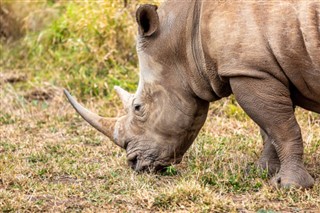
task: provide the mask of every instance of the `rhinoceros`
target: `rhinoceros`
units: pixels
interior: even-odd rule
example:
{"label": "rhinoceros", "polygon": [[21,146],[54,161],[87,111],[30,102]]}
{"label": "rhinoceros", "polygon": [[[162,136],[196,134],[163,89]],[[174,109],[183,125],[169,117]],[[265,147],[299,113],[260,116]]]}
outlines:
{"label": "rhinoceros", "polygon": [[88,123],[111,139],[117,145],[126,150],[129,166],[136,171],[158,171],[169,165],[180,163],[184,154],[196,138],[207,117],[209,103],[234,94],[236,101],[260,128],[264,146],[261,156],[257,163],[259,167],[265,169],[273,176],[271,183],[277,187],[297,187],[308,188],[314,186],[314,180],[303,165],[303,143],[300,128],[294,115],[295,105],[320,114],[320,1],[285,1],[210,1],[192,0],[188,1],[170,0],[158,7],[150,4],[141,5],[136,12],[136,19],[138,26],[137,44],[140,72],[138,88],[134,95],[119,87],[114,87],[124,106],[126,114],[118,118],[105,118],[91,112],[82,106],[65,90],[65,94],[75,109]]}

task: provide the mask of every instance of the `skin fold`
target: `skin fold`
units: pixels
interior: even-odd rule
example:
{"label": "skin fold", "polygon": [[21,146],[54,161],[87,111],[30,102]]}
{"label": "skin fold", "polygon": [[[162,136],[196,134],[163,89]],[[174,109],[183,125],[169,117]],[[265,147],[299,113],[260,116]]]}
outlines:
{"label": "skin fold", "polygon": [[119,118],[103,118],[88,111],[78,104],[66,90],[65,92],[71,103],[84,119],[127,151],[128,165],[137,171],[157,171],[166,166],[180,162],[183,156],[194,140],[206,120],[209,103],[233,94],[240,105],[253,121],[258,124],[263,139],[264,147],[260,158],[257,163],[260,168],[267,169],[270,175],[274,175],[270,182],[277,187],[293,187],[311,188],[315,182],[305,168],[303,162],[303,143],[300,129],[294,114],[294,108],[298,106],[320,114],[320,3],[316,1],[199,1],[187,1],[171,0],[162,4],[159,9],[152,5],[141,5],[137,11],[136,15],[139,32],[137,40],[137,51],[139,59],[140,79],[136,94],[131,94],[118,87],[115,88],[124,105],[127,114]]}

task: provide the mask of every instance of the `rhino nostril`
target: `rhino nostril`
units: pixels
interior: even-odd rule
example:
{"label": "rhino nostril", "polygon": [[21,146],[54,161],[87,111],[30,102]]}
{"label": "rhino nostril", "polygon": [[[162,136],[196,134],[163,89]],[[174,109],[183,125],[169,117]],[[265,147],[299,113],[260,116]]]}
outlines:
{"label": "rhino nostril", "polygon": [[134,157],[130,159],[128,159],[128,163],[131,168],[135,170],[137,165],[137,160],[138,162],[137,156]]}

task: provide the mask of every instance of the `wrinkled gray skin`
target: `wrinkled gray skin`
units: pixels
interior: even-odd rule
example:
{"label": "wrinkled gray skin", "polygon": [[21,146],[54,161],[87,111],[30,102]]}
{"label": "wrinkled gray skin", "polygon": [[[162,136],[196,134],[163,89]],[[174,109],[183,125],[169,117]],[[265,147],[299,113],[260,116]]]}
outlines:
{"label": "wrinkled gray skin", "polygon": [[275,175],[271,181],[275,186],[286,187],[292,186],[306,188],[313,186],[314,181],[303,165],[303,143],[299,126],[294,115],[295,105],[315,112],[320,113],[320,2],[316,1],[280,1],[276,2],[248,1],[171,1],[162,4],[160,8],[150,5],[142,5],[137,11],[137,21],[139,28],[137,47],[140,65],[140,81],[136,94],[130,94],[118,87],[115,88],[125,107],[127,114],[122,117],[113,119],[103,118],[88,111],[81,106],[65,91],[70,101],[83,118],[100,131],[109,137],[119,146],[126,149],[129,164],[135,171],[158,170],[168,165],[180,162],[183,155],[195,139],[206,119],[209,103],[234,94],[238,102],[248,115],[259,125],[264,142],[264,147],[258,166],[269,171],[270,175]]}

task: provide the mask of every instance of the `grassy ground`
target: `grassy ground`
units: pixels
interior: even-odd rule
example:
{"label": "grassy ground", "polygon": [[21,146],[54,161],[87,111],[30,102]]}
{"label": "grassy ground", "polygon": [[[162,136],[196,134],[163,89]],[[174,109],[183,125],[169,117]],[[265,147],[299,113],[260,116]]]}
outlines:
{"label": "grassy ground", "polygon": [[[88,2],[88,3],[41,1],[30,4],[14,3],[11,8],[18,8],[22,17],[25,35],[21,40],[9,43],[1,41],[0,106],[0,212],[29,212],[46,211],[91,212],[104,211],[137,212],[149,211],[208,212],[320,212],[320,115],[298,109],[297,118],[302,127],[305,149],[305,160],[308,170],[316,180],[315,188],[308,190],[277,190],[269,186],[267,176],[254,171],[244,172],[258,159],[262,146],[257,126],[246,116],[232,98],[222,100],[211,105],[208,119],[198,138],[186,154],[181,164],[168,169],[165,174],[136,174],[127,166],[125,153],[88,125],[75,113],[62,94],[62,88],[66,87],[85,105],[96,112],[106,115],[118,115],[122,113],[119,101],[112,90],[113,85],[120,85],[131,91],[135,91],[137,80],[136,56],[134,52],[134,10],[138,1],[129,1],[129,8],[123,8],[123,1]],[[47,21],[36,21],[40,16],[49,17]],[[31,8],[40,14],[27,13]],[[30,19],[33,25],[26,21]]]}

